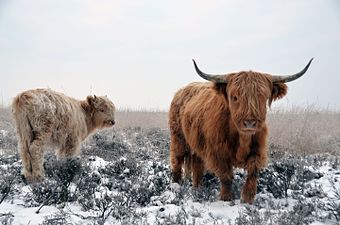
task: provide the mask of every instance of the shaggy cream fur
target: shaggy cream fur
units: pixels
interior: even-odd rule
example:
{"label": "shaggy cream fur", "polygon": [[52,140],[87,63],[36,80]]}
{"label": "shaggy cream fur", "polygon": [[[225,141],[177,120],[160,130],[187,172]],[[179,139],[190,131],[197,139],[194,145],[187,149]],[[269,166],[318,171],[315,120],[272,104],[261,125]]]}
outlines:
{"label": "shaggy cream fur", "polygon": [[12,110],[17,127],[17,131],[19,138],[19,147],[23,165],[23,173],[26,179],[31,182],[38,182],[42,180],[44,176],[43,161],[44,151],[44,147],[49,146],[54,148],[58,157],[62,157],[73,156],[80,153],[80,144],[86,137],[97,129],[101,129],[113,126],[115,122],[115,105],[106,97],[87,96],[86,100],[80,101],[49,89],[36,89],[23,92],[13,99]]}

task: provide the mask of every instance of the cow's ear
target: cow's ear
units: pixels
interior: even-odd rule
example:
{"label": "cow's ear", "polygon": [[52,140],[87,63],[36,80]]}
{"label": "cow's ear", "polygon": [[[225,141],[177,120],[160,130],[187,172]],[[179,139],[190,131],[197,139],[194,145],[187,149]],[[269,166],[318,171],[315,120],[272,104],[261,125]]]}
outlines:
{"label": "cow's ear", "polygon": [[81,102],[81,106],[86,112],[90,113],[92,112],[94,108],[93,103],[94,105],[94,98],[91,96],[87,96],[86,100]]}
{"label": "cow's ear", "polygon": [[286,84],[282,83],[274,83],[272,87],[271,96],[269,100],[269,106],[271,106],[272,101],[274,101],[280,99],[286,95],[287,93],[288,86]]}
{"label": "cow's ear", "polygon": [[93,106],[96,99],[96,96],[92,97],[94,96],[89,95],[88,97],[87,95],[87,101],[90,106]]}

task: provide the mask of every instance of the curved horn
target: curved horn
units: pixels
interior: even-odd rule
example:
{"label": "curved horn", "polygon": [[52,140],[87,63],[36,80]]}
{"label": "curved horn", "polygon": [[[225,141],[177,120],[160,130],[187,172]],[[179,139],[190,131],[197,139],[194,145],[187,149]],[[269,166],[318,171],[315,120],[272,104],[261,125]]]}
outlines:
{"label": "curved horn", "polygon": [[227,76],[225,75],[215,75],[207,74],[201,71],[198,67],[194,59],[192,59],[194,64],[195,69],[198,75],[204,79],[217,83],[227,83]]}
{"label": "curved horn", "polygon": [[292,75],[287,75],[283,76],[279,75],[273,75],[272,78],[272,82],[275,83],[284,83],[292,81],[297,79],[303,75],[305,74],[314,58],[311,58],[307,65],[306,65],[304,69],[297,73]]}

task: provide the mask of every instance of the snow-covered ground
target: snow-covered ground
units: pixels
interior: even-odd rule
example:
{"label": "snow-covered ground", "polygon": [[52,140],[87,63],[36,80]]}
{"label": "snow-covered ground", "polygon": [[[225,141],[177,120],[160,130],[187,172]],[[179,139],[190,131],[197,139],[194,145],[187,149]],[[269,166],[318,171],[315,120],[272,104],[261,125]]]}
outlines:
{"label": "snow-covered ground", "polygon": [[[46,178],[44,182],[34,185],[24,183],[20,175],[21,163],[17,155],[6,154],[6,148],[0,156],[0,223],[5,224],[204,224],[208,225],[219,224],[272,224],[291,225],[298,224],[329,225],[340,224],[340,157],[329,155],[294,156],[286,154],[279,158],[272,158],[267,169],[260,174],[257,197],[253,205],[240,203],[239,196],[245,173],[241,170],[235,171],[234,190],[235,200],[231,202],[218,201],[219,184],[216,178],[208,174],[204,177],[203,187],[196,189],[192,188],[190,180],[181,185],[170,183],[170,170],[168,160],[168,150],[169,140],[167,131],[156,129],[145,130],[137,129],[124,129],[113,134],[101,133],[95,135],[84,144],[81,157],[69,160],[57,161],[54,156],[47,155],[45,164]],[[2,141],[6,141],[6,133],[1,133]]]}

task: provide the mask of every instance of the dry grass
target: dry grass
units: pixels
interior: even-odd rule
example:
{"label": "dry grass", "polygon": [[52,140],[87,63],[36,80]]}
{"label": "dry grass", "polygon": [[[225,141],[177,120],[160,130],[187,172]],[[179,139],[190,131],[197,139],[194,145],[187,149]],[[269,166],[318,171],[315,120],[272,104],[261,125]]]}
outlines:
{"label": "dry grass", "polygon": [[326,152],[334,154],[340,154],[340,113],[332,111],[319,109],[313,106],[309,106],[305,108],[294,107],[287,110],[278,109],[268,114],[268,122],[270,130],[269,142],[272,147],[284,150],[301,154],[323,153]]}
{"label": "dry grass", "polygon": [[[268,117],[268,122],[270,130],[269,139],[269,145],[271,149],[275,149],[302,154],[325,153],[340,154],[340,113],[332,111],[319,109],[313,106],[303,108],[293,107],[290,109],[278,109],[270,111]],[[151,128],[156,128],[167,129],[168,112],[158,111],[140,111],[122,110],[117,113],[117,121],[116,128],[121,129],[129,127],[138,127],[146,129]],[[13,121],[11,116],[11,112],[9,108],[0,108],[0,130],[14,131]]]}
{"label": "dry grass", "polygon": [[123,111],[118,111],[116,117],[116,127],[119,128],[133,127],[150,128],[157,128],[166,129],[168,128],[168,124],[167,122],[168,118],[168,114],[167,112],[155,111],[150,112],[146,111],[135,111],[125,110]]}
{"label": "dry grass", "polygon": [[11,110],[9,107],[1,107],[0,105],[0,130],[13,131],[14,131],[14,122],[12,117]]}

